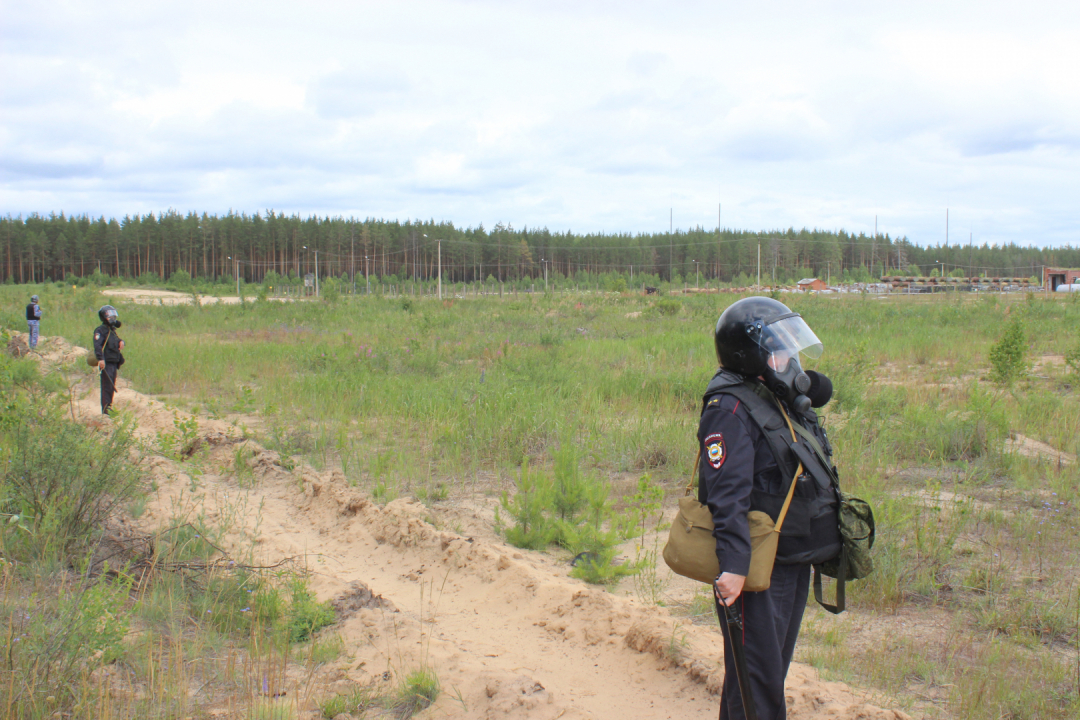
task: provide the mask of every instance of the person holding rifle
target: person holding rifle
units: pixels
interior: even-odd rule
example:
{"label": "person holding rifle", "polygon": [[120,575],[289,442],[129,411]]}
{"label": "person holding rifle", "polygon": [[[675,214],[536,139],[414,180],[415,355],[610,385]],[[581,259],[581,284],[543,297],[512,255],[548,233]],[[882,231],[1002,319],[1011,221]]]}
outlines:
{"label": "person holding rifle", "polygon": [[122,351],[125,345],[116,332],[121,326],[116,309],[109,304],[99,309],[98,314],[101,324],[94,331],[94,351],[101,374],[101,400],[102,414],[110,414],[116,387],[117,371],[125,363]]}
{"label": "person holding rifle", "polygon": [[[839,496],[826,471],[812,458],[803,463],[800,441],[809,434],[822,449],[822,458],[831,465],[831,447],[812,407],[824,406],[831,395],[831,382],[821,374],[800,369],[799,353],[818,358],[824,346],[803,319],[780,302],[766,297],[748,297],[735,302],[722,313],[715,327],[714,342],[720,367],[704,394],[698,434],[701,459],[698,468],[698,499],[712,514],[719,571],[712,588],[724,638],[725,671],[719,720],[782,720],[786,718],[785,683],[808,596],[812,565],[839,557],[841,545],[837,522]],[[768,588],[751,592],[744,585],[751,566],[750,512],[764,512],[780,529]]]}

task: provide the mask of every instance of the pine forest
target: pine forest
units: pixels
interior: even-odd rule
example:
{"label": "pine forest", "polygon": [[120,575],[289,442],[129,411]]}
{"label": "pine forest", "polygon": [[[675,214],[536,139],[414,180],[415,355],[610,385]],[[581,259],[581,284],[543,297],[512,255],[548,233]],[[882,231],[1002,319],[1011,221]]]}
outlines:
{"label": "pine forest", "polygon": [[446,222],[381,220],[231,212],[223,216],[172,211],[113,219],[58,215],[0,218],[0,272],[7,283],[71,281],[97,274],[150,281],[168,279],[178,272],[211,282],[237,280],[262,284],[269,278],[294,278],[316,272],[324,278],[428,281],[438,276],[440,266],[444,283],[543,281],[544,276],[577,279],[611,275],[642,281],[750,284],[760,271],[762,284],[785,283],[810,275],[835,282],[870,282],[884,275],[923,275],[1039,277],[1043,266],[1080,266],[1080,247],[995,246],[965,242],[920,246],[907,238],[829,230],[792,229],[761,232],[702,228],[645,234],[564,232],[507,226],[460,228]]}

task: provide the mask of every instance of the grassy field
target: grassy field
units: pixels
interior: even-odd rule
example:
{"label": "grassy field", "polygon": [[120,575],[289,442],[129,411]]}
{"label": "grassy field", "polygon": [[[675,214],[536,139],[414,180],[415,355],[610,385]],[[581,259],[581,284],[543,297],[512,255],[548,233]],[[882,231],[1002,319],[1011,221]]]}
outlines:
{"label": "grassy field", "polygon": [[[877,572],[849,588],[850,612],[835,621],[811,610],[799,656],[833,676],[880,689],[927,716],[967,718],[1065,718],[1080,715],[1080,544],[1076,539],[1080,467],[1052,451],[1080,455],[1080,298],[954,294],[945,296],[793,296],[780,298],[805,317],[826,345],[825,355],[812,366],[833,378],[837,394],[824,411],[845,489],[872,502],[878,518]],[[587,472],[618,480],[649,474],[673,499],[693,462],[700,395],[716,366],[709,331],[733,295],[670,297],[586,293],[449,300],[373,297],[290,303],[250,302],[229,307],[120,305],[128,362],[121,372],[139,388],[201,414],[225,418],[258,416],[248,430],[269,446],[319,467],[341,467],[349,481],[382,497],[505,488],[524,460],[539,468],[551,466],[560,448],[571,448]],[[42,332],[87,346],[103,299],[91,290],[4,288],[7,327],[21,328],[22,296],[38,291],[45,311]],[[1023,330],[1020,358],[1003,357],[1000,343],[1011,323]],[[1002,366],[1018,371],[1014,378],[990,376]]]}

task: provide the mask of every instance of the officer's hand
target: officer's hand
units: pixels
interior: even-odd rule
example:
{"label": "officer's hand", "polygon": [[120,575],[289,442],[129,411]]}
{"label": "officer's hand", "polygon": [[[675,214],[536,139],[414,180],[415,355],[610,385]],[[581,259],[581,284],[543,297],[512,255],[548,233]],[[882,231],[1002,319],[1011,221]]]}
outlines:
{"label": "officer's hand", "polygon": [[119,344],[119,349],[122,350],[123,350],[125,346],[125,343],[122,339]]}
{"label": "officer's hand", "polygon": [[98,363],[98,368],[102,370],[104,370],[105,366],[105,364],[104,360],[99,360]]}
{"label": "officer's hand", "polygon": [[733,573],[724,572],[715,579],[714,584],[714,593],[719,601],[729,606],[736,600],[741,593],[745,582],[745,576],[738,575]]}

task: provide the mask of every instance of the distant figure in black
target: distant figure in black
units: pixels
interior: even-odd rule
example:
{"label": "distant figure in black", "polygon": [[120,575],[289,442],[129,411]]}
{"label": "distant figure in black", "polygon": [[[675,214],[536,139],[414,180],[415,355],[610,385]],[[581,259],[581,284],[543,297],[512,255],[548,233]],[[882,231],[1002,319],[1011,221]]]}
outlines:
{"label": "distant figure in black", "polygon": [[30,303],[26,307],[26,317],[29,337],[28,344],[31,350],[35,349],[38,342],[39,332],[39,325],[42,314],[41,308],[39,304],[39,299],[37,295],[32,295]]}
{"label": "distant figure in black", "polygon": [[646,295],[658,294],[658,288],[651,286],[645,286],[645,291]]}
{"label": "distant figure in black", "polygon": [[117,373],[120,366],[124,364],[123,350],[125,345],[116,332],[121,326],[116,309],[108,304],[99,310],[98,314],[102,324],[94,330],[94,350],[101,373],[101,405],[103,414],[110,413],[116,386]]}

